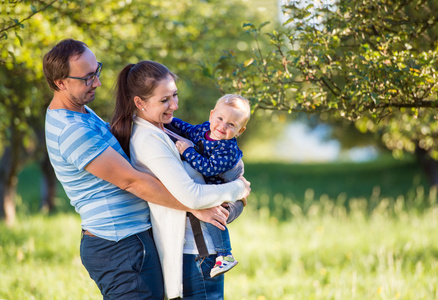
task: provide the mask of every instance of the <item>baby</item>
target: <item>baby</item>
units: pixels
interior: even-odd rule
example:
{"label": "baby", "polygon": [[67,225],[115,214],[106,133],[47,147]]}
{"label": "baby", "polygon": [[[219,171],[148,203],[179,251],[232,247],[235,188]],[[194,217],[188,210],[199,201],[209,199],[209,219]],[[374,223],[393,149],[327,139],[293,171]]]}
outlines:
{"label": "baby", "polygon": [[[236,138],[244,132],[251,113],[250,105],[248,100],[238,95],[232,94],[227,94],[220,98],[217,102],[214,109],[210,113],[209,121],[203,123],[198,125],[192,125],[176,118],[173,119],[171,124],[182,132],[186,134],[195,146],[183,141],[177,141],[176,146],[179,152],[183,157],[192,167],[203,175],[207,183],[212,184],[218,184],[234,180],[243,174],[242,152],[238,147]],[[226,272],[232,268],[238,263],[232,255],[229,234],[227,228],[223,231],[210,224],[206,224],[213,241],[217,254],[216,263],[209,276],[214,277]]]}

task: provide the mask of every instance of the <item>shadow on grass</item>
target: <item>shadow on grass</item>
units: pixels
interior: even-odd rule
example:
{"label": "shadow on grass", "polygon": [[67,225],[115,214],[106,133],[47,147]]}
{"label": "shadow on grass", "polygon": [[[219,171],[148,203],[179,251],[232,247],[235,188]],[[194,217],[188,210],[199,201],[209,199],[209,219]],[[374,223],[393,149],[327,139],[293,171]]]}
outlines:
{"label": "shadow on grass", "polygon": [[[288,219],[291,212],[280,213],[292,204],[299,206],[304,209],[315,201],[325,200],[336,202],[336,205],[343,205],[348,208],[352,199],[366,199],[368,210],[378,205],[379,199],[388,198],[395,199],[401,195],[406,199],[416,199],[420,187],[426,194],[429,189],[427,179],[419,166],[412,160],[401,161],[392,159],[385,159],[366,163],[295,164],[269,163],[245,163],[245,177],[251,182],[252,194],[249,200],[249,205],[256,209],[266,208],[280,219]],[[33,164],[26,167],[19,176],[17,207],[18,213],[31,214],[40,213],[40,187],[41,173],[37,165]],[[70,204],[61,185],[57,185],[56,212],[75,212]]]}

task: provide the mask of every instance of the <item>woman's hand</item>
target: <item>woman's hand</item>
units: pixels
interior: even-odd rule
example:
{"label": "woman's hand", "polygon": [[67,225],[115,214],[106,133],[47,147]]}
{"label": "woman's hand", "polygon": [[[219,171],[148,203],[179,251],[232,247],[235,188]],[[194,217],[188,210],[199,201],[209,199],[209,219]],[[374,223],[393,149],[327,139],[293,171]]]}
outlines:
{"label": "woman's hand", "polygon": [[251,191],[250,185],[252,184],[248,181],[242,176],[241,176],[237,179],[240,180],[244,183],[245,187],[245,193],[241,200],[243,201],[244,206],[246,206],[246,200],[249,195]]}
{"label": "woman's hand", "polygon": [[209,223],[217,227],[222,230],[225,230],[225,225],[227,224],[227,220],[229,215],[229,211],[225,208],[221,206],[217,206],[211,208],[199,210],[192,210],[188,211],[191,212],[195,217],[204,222]]}

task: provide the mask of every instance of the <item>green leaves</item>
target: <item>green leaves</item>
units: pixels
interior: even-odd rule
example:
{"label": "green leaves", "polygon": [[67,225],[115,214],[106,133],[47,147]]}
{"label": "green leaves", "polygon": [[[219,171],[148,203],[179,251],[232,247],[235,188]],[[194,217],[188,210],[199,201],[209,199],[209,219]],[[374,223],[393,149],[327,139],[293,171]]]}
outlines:
{"label": "green leaves", "polygon": [[[11,115],[14,108],[19,112],[18,119],[20,124],[28,124],[37,119],[35,125],[41,126],[44,121],[44,111],[52,95],[46,84],[42,70],[42,59],[46,51],[62,39],[69,37],[85,41],[105,66],[101,76],[103,86],[97,90],[93,107],[105,120],[109,120],[113,112],[114,103],[110,93],[118,73],[126,64],[147,59],[163,63],[179,76],[180,104],[178,116],[194,122],[204,121],[215,101],[220,95],[212,80],[217,69],[213,63],[221,56],[223,48],[237,56],[251,53],[251,37],[247,35],[242,37],[242,20],[250,20],[248,30],[252,22],[256,21],[253,11],[238,1],[230,0],[214,0],[210,1],[194,0],[175,1],[137,0],[126,1],[112,0],[89,1],[43,0],[40,1],[17,1],[1,4],[0,28],[0,130],[0,145],[4,145],[7,140],[5,137],[6,127],[10,125]],[[27,127],[25,134],[32,137],[32,125]],[[267,28],[268,22],[253,29]],[[247,61],[246,67],[250,68],[254,63]],[[217,68],[223,67],[219,63]],[[241,81],[241,85],[247,82]]]}
{"label": "green leaves", "polygon": [[[288,111],[325,112],[359,123],[362,118],[367,120],[367,126],[360,125],[361,130],[380,131],[385,137],[384,141],[388,148],[412,152],[416,144],[427,150],[438,149],[438,129],[428,131],[423,128],[437,128],[436,107],[438,100],[438,79],[436,75],[438,51],[438,22],[434,22],[434,4],[428,0],[414,3],[399,0],[388,2],[356,1],[341,1],[330,7],[302,6],[295,0],[282,7],[288,18],[283,27],[267,33],[268,41],[259,40],[261,32],[255,24],[247,23],[245,27],[258,43],[253,55],[242,59],[243,63],[231,57],[222,61],[230,71],[219,72],[218,84],[226,91],[234,89],[251,99],[257,99],[253,103],[256,108]],[[396,138],[404,141],[399,143],[395,142]],[[409,107],[416,110],[402,110]],[[229,85],[232,81],[240,84]],[[404,118],[403,125],[398,120]]]}
{"label": "green leaves", "polygon": [[31,12],[34,14],[36,14],[38,10],[37,9],[34,5],[30,5]]}

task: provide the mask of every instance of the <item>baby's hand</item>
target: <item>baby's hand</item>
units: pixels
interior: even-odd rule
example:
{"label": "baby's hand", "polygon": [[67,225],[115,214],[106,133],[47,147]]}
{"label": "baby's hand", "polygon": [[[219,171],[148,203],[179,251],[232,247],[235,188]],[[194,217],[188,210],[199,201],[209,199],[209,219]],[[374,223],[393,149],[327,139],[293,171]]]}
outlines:
{"label": "baby's hand", "polygon": [[176,142],[176,147],[181,155],[182,155],[187,148],[192,147],[193,147],[193,143],[189,142],[191,143],[189,143],[185,141],[179,140],[177,141]]}

